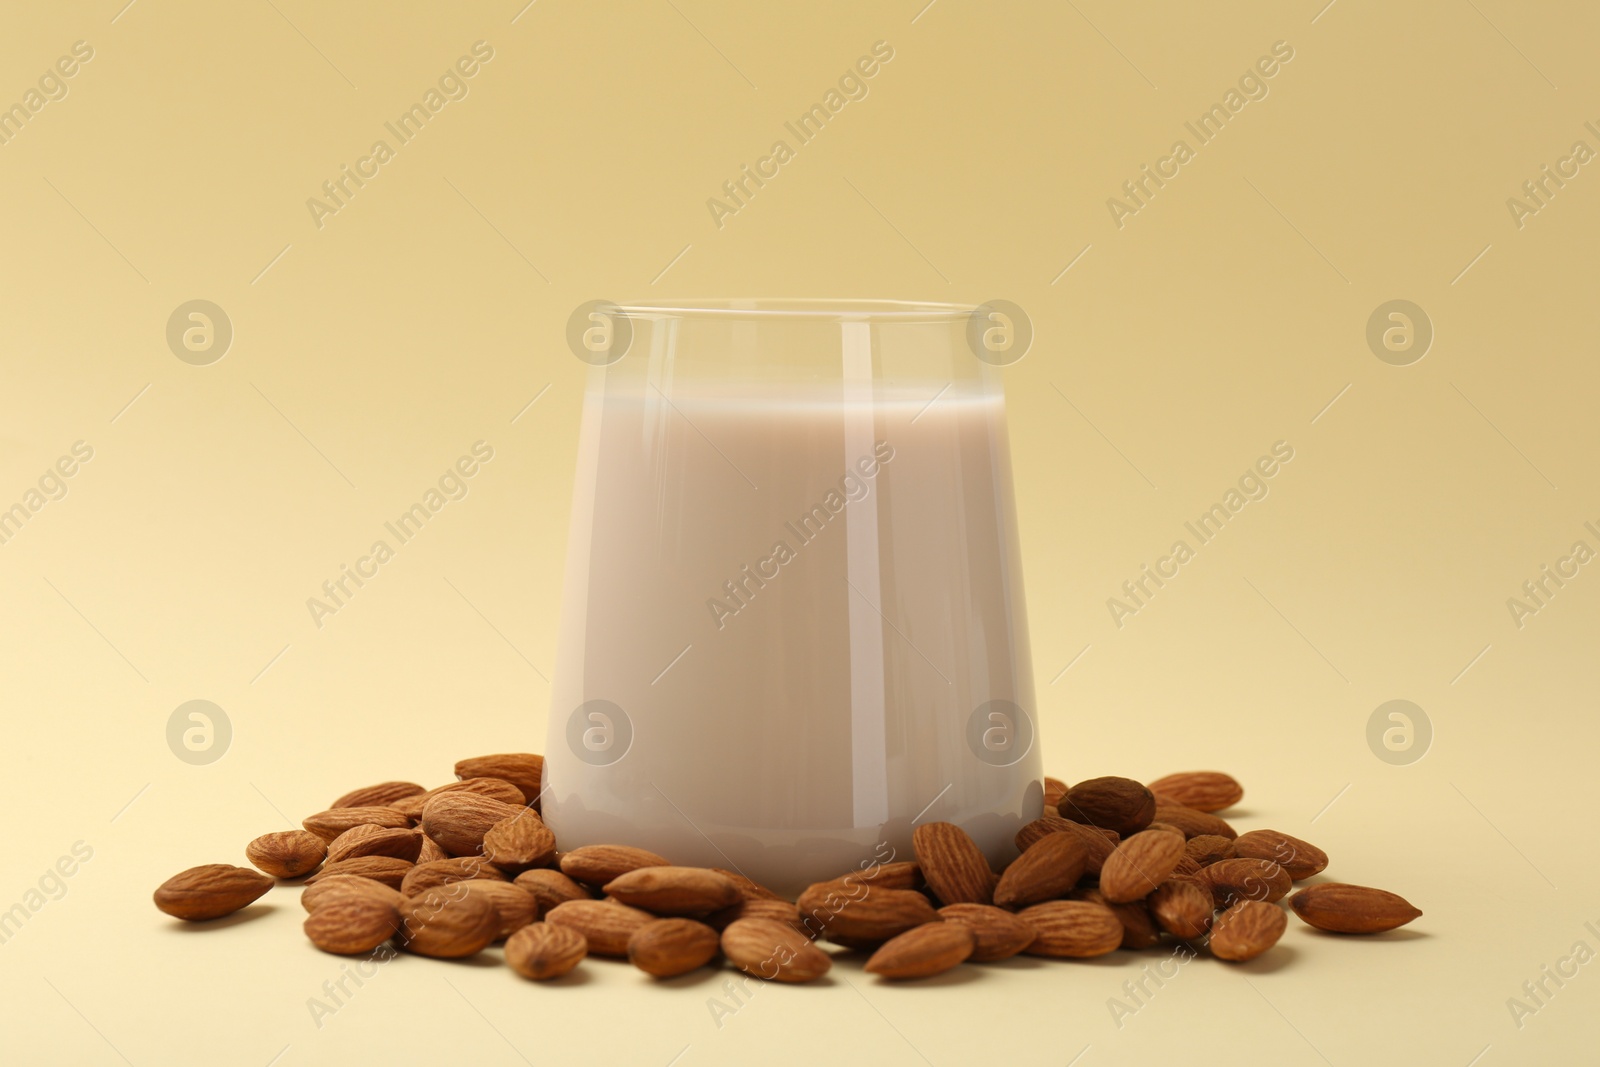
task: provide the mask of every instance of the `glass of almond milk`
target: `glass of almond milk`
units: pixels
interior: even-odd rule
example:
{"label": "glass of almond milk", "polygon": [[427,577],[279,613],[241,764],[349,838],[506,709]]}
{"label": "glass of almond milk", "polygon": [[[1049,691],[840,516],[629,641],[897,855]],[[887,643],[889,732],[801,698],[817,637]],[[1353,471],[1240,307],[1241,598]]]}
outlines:
{"label": "glass of almond milk", "polygon": [[1014,855],[1013,834],[1042,811],[1042,777],[1001,382],[993,360],[978,359],[987,309],[901,302],[701,301],[663,305],[597,306],[570,331],[595,363],[585,396],[548,739],[543,814],[565,849],[601,842],[644,846],[676,863],[733,869],[785,893],[871,863],[910,859],[913,826],[931,820],[961,824],[998,865]]}

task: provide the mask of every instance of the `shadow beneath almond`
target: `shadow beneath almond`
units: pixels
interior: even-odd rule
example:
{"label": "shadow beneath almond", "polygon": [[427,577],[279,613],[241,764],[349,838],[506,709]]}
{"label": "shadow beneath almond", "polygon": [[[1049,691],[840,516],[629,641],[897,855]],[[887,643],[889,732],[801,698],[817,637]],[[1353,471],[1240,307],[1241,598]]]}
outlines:
{"label": "shadow beneath almond", "polygon": [[209,920],[191,921],[174,919],[169,924],[169,928],[185,933],[194,933],[218,930],[240,925],[261,919],[277,910],[274,906],[262,903],[255,903],[229,915]]}

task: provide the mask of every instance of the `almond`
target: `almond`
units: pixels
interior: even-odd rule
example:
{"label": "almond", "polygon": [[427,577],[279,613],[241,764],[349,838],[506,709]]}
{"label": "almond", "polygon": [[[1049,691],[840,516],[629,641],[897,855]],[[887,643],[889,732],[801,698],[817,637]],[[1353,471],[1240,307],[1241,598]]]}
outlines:
{"label": "almond", "polygon": [[1143,899],[1120,903],[1110,903],[1098,888],[1086,888],[1073,892],[1071,899],[1099,904],[1109,908],[1121,924],[1123,933],[1119,947],[1132,950],[1140,950],[1152,947],[1159,943],[1160,930]]}
{"label": "almond", "polygon": [[710,869],[734,882],[746,899],[757,899],[780,900],[784,899],[781,895],[753,881],[741,873],[718,868]]}
{"label": "almond", "polygon": [[304,819],[302,824],[304,828],[329,843],[346,831],[358,825],[371,824],[388,828],[409,828],[414,820],[392,808],[375,806],[333,808]]}
{"label": "almond", "polygon": [[305,884],[312,885],[330,877],[350,875],[369,879],[394,888],[399,889],[406,874],[415,866],[407,861],[389,856],[361,856],[324,865],[318,872],[307,879]]}
{"label": "almond", "polygon": [[1035,930],[1037,937],[1024,952],[1036,956],[1084,958],[1103,955],[1119,948],[1124,934],[1122,923],[1106,905],[1084,901],[1051,901],[1031,906],[1018,913],[1020,918]]}
{"label": "almond", "polygon": [[587,955],[587,945],[584,937],[569,927],[540,922],[525,926],[516,932],[507,940],[504,951],[506,961],[519,974],[532,980],[547,980],[563,976],[570,972]]}
{"label": "almond", "polygon": [[1328,865],[1329,860],[1325,852],[1302,840],[1274,830],[1254,830],[1240,835],[1234,842],[1236,856],[1272,860],[1284,867],[1293,881],[1301,881],[1323,871]]}
{"label": "almond", "polygon": [[406,873],[399,887],[403,895],[416,895],[431,889],[461,881],[475,879],[504,881],[507,876],[480,857],[459,857],[419,864]]}
{"label": "almond", "polygon": [[1156,818],[1154,795],[1144,785],[1128,778],[1109,776],[1091,779],[1072,786],[1057,809],[1061,817],[1068,820],[1110,829],[1125,837],[1144,829]]}
{"label": "almond", "polygon": [[667,865],[642,867],[621,875],[604,886],[604,893],[622,903],[641,908],[660,916],[702,916],[741,901],[743,897],[736,883],[710,869]]}
{"label": "almond", "polygon": [[1063,780],[1047,776],[1043,780],[1043,800],[1046,810],[1056,808],[1068,792],[1069,787]]}
{"label": "almond", "polygon": [[335,875],[306,887],[301,894],[301,904],[307,912],[314,911],[323,904],[348,896],[357,896],[377,901],[397,909],[401,893],[392,887],[371,879],[349,875]]}
{"label": "almond", "polygon": [[531,808],[522,808],[518,814],[503,820],[491,827],[483,838],[483,854],[492,864],[513,877],[527,870],[547,866],[554,861],[556,850],[555,837]]}
{"label": "almond", "polygon": [[616,957],[626,957],[628,940],[637,929],[655,920],[655,916],[642,910],[613,901],[597,900],[575,900],[561,903],[545,915],[545,922],[570,927],[585,937],[589,954]]}
{"label": "almond", "polygon": [[1384,932],[1404,925],[1421,916],[1422,912],[1400,896],[1384,890],[1341,883],[1326,883],[1300,890],[1288,901],[1298,916],[1312,927],[1331,932],[1359,934]]}
{"label": "almond", "polygon": [[424,834],[419,852],[415,862],[419,865],[449,858],[447,854],[438,844]]}
{"label": "almond", "polygon": [[1219,861],[1204,868],[1196,875],[1196,879],[1204,888],[1209,888],[1218,906],[1225,907],[1238,900],[1247,899],[1275,902],[1287,894],[1291,886],[1291,879],[1287,871],[1274,861],[1260,859],[1234,858]]}
{"label": "almond", "polygon": [[413,862],[419,857],[424,835],[417,829],[382,828],[366,824],[344,832],[327,846],[327,858],[330,863],[366,856],[386,856]]}
{"label": "almond", "polygon": [[644,849],[620,845],[589,845],[561,854],[559,864],[561,871],[577,881],[596,886],[604,885],[633,870],[643,867],[669,865],[666,859]]}
{"label": "almond", "polygon": [[1161,929],[1181,939],[1190,940],[1203,936],[1211,927],[1215,906],[1210,890],[1191,878],[1174,878],[1163,883],[1145,899],[1151,914]]}
{"label": "almond", "polygon": [[1211,953],[1221,959],[1238,962],[1255,958],[1271,948],[1285,931],[1287,920],[1285,911],[1275,904],[1246,899],[1236,903],[1216,918],[1209,942]]}
{"label": "almond", "polygon": [[958,923],[966,926],[973,932],[975,943],[970,959],[976,963],[1008,958],[1025,950],[1035,939],[1037,935],[1033,928],[1016,915],[997,906],[966,903],[946,906],[939,909],[939,913],[949,925]]}
{"label": "almond", "polygon": [[1204,835],[1219,836],[1232,840],[1238,836],[1236,831],[1224,820],[1218,816],[1162,799],[1157,799],[1155,820],[1175,827],[1180,830],[1189,838]]}
{"label": "almond", "polygon": [[420,955],[441,958],[459,958],[475,954],[494,941],[500,925],[499,913],[487,898],[464,891],[458,884],[434,889],[412,896],[403,896],[398,908],[401,922],[397,933],[401,947]]}
{"label": "almond", "polygon": [[830,957],[805,937],[783,923],[759,919],[743,919],[730,924],[721,934],[721,948],[728,960],[745,972],[759,978],[784,982],[806,982],[825,975],[832,965]]}
{"label": "almond", "polygon": [[422,811],[431,796],[425,791],[418,794],[403,797],[384,806],[406,816],[414,822],[420,819]]}
{"label": "almond", "polygon": [[722,930],[735,921],[742,919],[758,918],[782,922],[804,933],[798,908],[795,904],[783,900],[747,898],[732,906],[721,909],[706,916],[704,922],[715,929]]}
{"label": "almond", "polygon": [[976,939],[971,929],[960,922],[937,922],[916,927],[885,942],[868,960],[864,968],[867,972],[891,979],[911,979],[928,977],[948,971],[968,959],[976,949]]}
{"label": "almond", "polygon": [[348,893],[327,901],[308,915],[303,928],[308,939],[322,951],[344,955],[356,955],[368,952],[389,940],[397,931],[400,920],[397,905],[371,897]]}
{"label": "almond", "polygon": [[427,793],[424,804],[438,796],[454,793],[468,793],[481,796],[520,808],[526,807],[526,802],[522,792],[517,786],[502,779],[485,777],[478,777],[453,782],[434,788]]}
{"label": "almond", "polygon": [[1242,799],[1243,789],[1235,779],[1225,773],[1212,771],[1195,771],[1171,774],[1148,784],[1152,793],[1193,809],[1205,812],[1215,812],[1236,804]]}
{"label": "almond", "polygon": [[1199,867],[1204,867],[1223,859],[1235,858],[1236,853],[1233,839],[1216,835],[1202,834],[1188,839],[1186,846],[1186,853]]}
{"label": "almond", "polygon": [[1009,865],[1001,876],[993,893],[993,904],[1008,908],[1017,908],[1065,896],[1077,883],[1086,868],[1088,849],[1083,839],[1072,833],[1053,833],[1040,840]]}
{"label": "almond", "polygon": [[559,871],[547,868],[539,868],[521,873],[515,878],[514,883],[533,895],[537,901],[541,915],[567,900],[581,900],[592,899],[587,890]]}
{"label": "almond", "polygon": [[509,882],[478,879],[471,879],[453,884],[464,892],[485,898],[496,911],[499,923],[495,939],[506,938],[519,929],[533,922],[538,916],[538,901],[532,893]]}
{"label": "almond", "polygon": [[1185,853],[1185,837],[1162,830],[1146,830],[1134,834],[1120,843],[1104,863],[1100,875],[1100,889],[1107,901],[1116,904],[1142,899],[1166,880]]}
{"label": "almond", "polygon": [[873,887],[896,889],[921,889],[926,885],[926,881],[918,864],[914,860],[885,863],[873,863],[859,871],[856,876],[861,881]]}
{"label": "almond", "polygon": [[407,797],[419,795],[425,792],[424,787],[416,783],[401,781],[391,781],[357,789],[345,794],[331,804],[329,808],[366,807],[383,807]]}
{"label": "almond", "polygon": [[518,787],[524,795],[524,803],[534,805],[540,798],[544,760],[540,755],[523,753],[489,755],[461,760],[455,764],[454,771],[459,778],[492,777],[507,781]]}
{"label": "almond", "polygon": [[655,977],[662,978],[677,976],[699,968],[713,959],[720,951],[720,937],[717,931],[703,923],[685,918],[669,918],[656,920],[639,927],[629,938],[626,948],[628,959],[638,968]]}
{"label": "almond", "polygon": [[277,878],[292,879],[312,871],[322,863],[327,853],[326,845],[320,837],[303,829],[269,833],[256,838],[246,846],[246,857],[259,869]]}
{"label": "almond", "polygon": [[188,922],[213,919],[234,913],[252,903],[274,886],[273,878],[247,868],[224,864],[208,864],[188,869],[168,879],[154,893],[154,902],[160,911]]}
{"label": "almond", "polygon": [[1047,810],[1045,815],[1024,825],[1015,836],[1014,841],[1019,851],[1026,851],[1035,843],[1051,833],[1066,832],[1071,826],[1078,825],[1070,822]]}
{"label": "almond", "polygon": [[434,796],[427,801],[422,811],[421,824],[423,831],[448,853],[457,857],[471,856],[480,852],[485,834],[497,823],[514,816],[527,809],[470,792],[456,791]]}
{"label": "almond", "polygon": [[916,891],[877,888],[847,879],[815,884],[801,894],[798,905],[805,927],[810,931],[824,931],[830,940],[848,939],[858,945],[885,941],[916,926],[941,920],[926,896]]}
{"label": "almond", "polygon": [[993,873],[984,854],[965,830],[949,822],[933,822],[918,826],[913,832],[913,846],[921,872],[929,887],[942,904],[967,903],[991,903],[997,878]]}

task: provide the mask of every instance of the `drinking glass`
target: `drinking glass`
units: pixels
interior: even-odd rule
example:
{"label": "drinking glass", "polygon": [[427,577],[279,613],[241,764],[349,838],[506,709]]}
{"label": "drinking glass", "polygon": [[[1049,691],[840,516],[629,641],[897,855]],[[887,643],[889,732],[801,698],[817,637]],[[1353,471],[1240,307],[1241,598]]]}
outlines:
{"label": "drinking glass", "polygon": [[1042,781],[999,363],[984,347],[995,317],[985,308],[898,302],[700,301],[653,305],[593,305],[568,328],[576,351],[594,364],[585,395],[546,757],[543,815],[566,849],[599,842],[642,846],[676,863],[733,869],[785,893],[875,862],[910,859],[914,824],[946,820],[964,827],[996,865],[1015,855],[1015,831],[1042,813]]}

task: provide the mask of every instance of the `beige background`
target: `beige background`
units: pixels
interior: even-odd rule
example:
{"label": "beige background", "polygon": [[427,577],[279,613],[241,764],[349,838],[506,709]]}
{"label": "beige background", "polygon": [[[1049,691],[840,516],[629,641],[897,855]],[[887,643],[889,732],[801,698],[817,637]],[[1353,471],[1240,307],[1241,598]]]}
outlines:
{"label": "beige background", "polygon": [[[0,105],[19,99],[79,39],[95,54],[0,151],[6,222],[0,264],[0,506],[10,507],[79,439],[95,454],[0,551],[6,909],[80,840],[94,855],[0,947],[6,1063],[303,1064],[351,1061],[730,1063],[1136,1064],[1162,1054],[1213,1063],[1235,1042],[1284,1063],[1579,1063],[1593,1058],[1599,972],[1584,968],[1518,1029],[1505,1002],[1600,926],[1592,832],[1600,575],[1588,566],[1519,630],[1505,602],[1600,520],[1594,415],[1597,176],[1588,165],[1519,230],[1505,202],[1600,120],[1600,14],[1590,5],[1471,2],[1178,4],[909,2],[772,6],[696,0],[461,5],[108,1],[8,7],[0,40]],[[372,779],[444,780],[457,756],[542,745],[583,373],[561,340],[567,313],[584,299],[699,295],[1011,299],[1031,312],[1038,341],[1006,375],[1046,766],[1065,778],[1222,766],[1248,784],[1241,825],[1272,825],[1325,846],[1339,878],[1397,889],[1427,912],[1406,932],[1357,944],[1292,925],[1278,950],[1244,968],[1198,961],[1118,1029],[1106,1005],[1150,958],[970,968],[919,988],[888,988],[844,963],[824,987],[764,989],[719,1030],[706,1007],[725,975],[706,972],[657,987],[625,966],[593,965],[571,988],[537,988],[496,967],[400,959],[318,1029],[305,1004],[342,965],[303,942],[292,888],[223,931],[182,929],[150,907],[151,888],[195,862],[243,862],[242,844]],[[1296,457],[1214,543],[1120,630],[1104,603],[1280,438]],[[496,450],[471,487],[319,630],[304,603],[479,438]],[[880,39],[896,52],[857,100],[720,231],[704,203]],[[495,56],[433,121],[319,230],[304,204],[479,39]],[[1213,142],[1119,230],[1105,204],[1279,40],[1295,54]],[[1396,297],[1424,307],[1437,335],[1420,363],[1391,367],[1366,347],[1367,316]],[[166,747],[167,717],[187,699],[216,701],[235,728],[224,759],[190,767]],[[236,336],[220,362],[193,367],[167,349],[167,317],[192,298],[224,307]],[[1390,766],[1367,748],[1367,717],[1397,697],[1423,707],[1436,733],[1425,760]]]}

